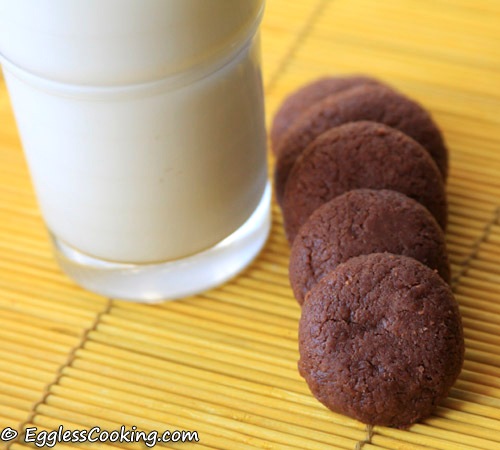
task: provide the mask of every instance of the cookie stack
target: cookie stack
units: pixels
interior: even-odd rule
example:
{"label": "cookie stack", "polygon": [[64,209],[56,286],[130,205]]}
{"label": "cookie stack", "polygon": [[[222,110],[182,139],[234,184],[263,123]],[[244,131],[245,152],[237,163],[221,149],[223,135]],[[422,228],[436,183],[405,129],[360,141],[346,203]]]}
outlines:
{"label": "cookie stack", "polygon": [[462,325],[457,305],[449,286],[450,272],[443,231],[447,221],[445,186],[448,167],[447,151],[440,132],[429,115],[420,105],[375,79],[364,76],[322,78],[302,88],[287,98],[276,115],[271,130],[271,144],[277,159],[275,169],[275,192],[283,213],[286,236],[292,246],[289,272],[292,289],[303,310],[299,326],[300,372],[317,398],[329,408],[367,423],[404,428],[429,415],[448,392],[461,370],[464,351]]}

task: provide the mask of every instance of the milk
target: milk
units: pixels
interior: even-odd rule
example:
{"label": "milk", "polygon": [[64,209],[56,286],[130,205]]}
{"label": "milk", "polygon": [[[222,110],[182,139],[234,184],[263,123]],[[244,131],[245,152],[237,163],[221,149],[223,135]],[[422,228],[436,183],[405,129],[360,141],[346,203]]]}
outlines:
{"label": "milk", "polygon": [[[102,262],[135,265],[181,261],[215,246],[242,227],[262,203],[267,183],[263,98],[257,29],[262,5],[260,1],[206,0],[38,0],[35,6],[28,0],[0,1],[0,50],[5,75],[25,153],[42,213],[48,228],[57,241],[86,257]],[[266,214],[258,227],[269,228]],[[258,248],[264,243],[261,232]]]}
{"label": "milk", "polygon": [[155,81],[174,74],[181,74],[207,63],[212,63],[238,46],[254,33],[262,14],[263,0],[54,0],[0,0],[0,52],[4,57],[29,72],[44,78],[75,85],[106,86],[125,85]]}

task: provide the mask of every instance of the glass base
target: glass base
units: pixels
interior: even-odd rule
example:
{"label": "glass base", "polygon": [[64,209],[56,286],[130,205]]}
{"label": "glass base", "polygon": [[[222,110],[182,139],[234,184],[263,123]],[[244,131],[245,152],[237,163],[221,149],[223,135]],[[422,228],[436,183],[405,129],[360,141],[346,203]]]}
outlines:
{"label": "glass base", "polygon": [[51,233],[55,256],[62,270],[79,285],[90,291],[112,298],[147,303],[153,303],[180,298],[195,294],[224,283],[248,266],[261,250],[267,239],[270,228],[270,208],[271,190],[269,182],[259,205],[247,221],[236,231],[213,247],[200,253],[178,260],[152,264],[126,264],[109,262],[89,256],[69,246]]}

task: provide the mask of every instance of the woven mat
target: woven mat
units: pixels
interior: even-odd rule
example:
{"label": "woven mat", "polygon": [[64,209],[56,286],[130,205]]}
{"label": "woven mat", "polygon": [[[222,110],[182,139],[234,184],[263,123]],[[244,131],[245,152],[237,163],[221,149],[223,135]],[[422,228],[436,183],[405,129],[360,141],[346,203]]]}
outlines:
{"label": "woven mat", "polygon": [[[107,431],[135,425],[140,430],[198,430],[200,442],[172,445],[177,448],[250,449],[382,449],[500,449],[500,35],[500,2],[493,0],[401,0],[397,2],[366,0],[269,0],[262,29],[263,60],[268,122],[285,96],[300,85],[321,75],[362,72],[379,77],[426,105],[441,126],[451,152],[451,171],[448,187],[450,214],[447,238],[453,269],[453,286],[463,314],[467,350],[464,370],[449,396],[431,418],[404,431],[381,427],[371,428],[325,409],[312,397],[296,369],[298,307],[291,293],[287,277],[288,251],[279,210],[273,206],[273,231],[262,254],[244,273],[226,285],[199,296],[153,306],[114,301],[83,291],[61,274],[53,260],[27,171],[4,84],[0,79],[0,353],[0,433],[4,428],[77,429],[99,426]],[[30,447],[20,438],[0,444],[1,449],[17,450]],[[146,448],[142,445],[106,442],[88,448]],[[85,444],[57,444],[60,449],[87,448]]]}

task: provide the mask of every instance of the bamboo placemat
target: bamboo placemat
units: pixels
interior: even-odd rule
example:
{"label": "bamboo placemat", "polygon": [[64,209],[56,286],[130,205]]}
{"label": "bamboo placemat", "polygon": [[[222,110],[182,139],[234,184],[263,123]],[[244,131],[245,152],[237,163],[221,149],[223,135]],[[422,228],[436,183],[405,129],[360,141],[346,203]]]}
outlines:
{"label": "bamboo placemat", "polygon": [[[135,426],[141,430],[198,430],[200,442],[172,445],[179,448],[250,449],[254,448],[345,449],[500,449],[500,3],[495,0],[300,0],[268,0],[262,31],[263,58],[268,122],[285,96],[300,85],[321,75],[361,72],[379,77],[426,105],[441,126],[452,154],[448,188],[450,214],[447,238],[453,269],[453,286],[463,314],[467,350],[464,369],[449,397],[432,417],[406,431],[377,427],[370,429],[353,420],[328,411],[313,398],[296,371],[298,307],[289,288],[287,276],[288,251],[279,211],[274,204],[272,233],[262,254],[242,275],[218,289],[185,300],[149,306],[111,300],[83,291],[62,275],[53,260],[27,172],[4,84],[0,79],[0,377],[0,432],[5,428],[74,429],[97,426],[107,430]],[[143,444],[110,443],[89,445],[90,449],[145,448]],[[31,448],[20,439],[0,444],[8,450]],[[58,449],[88,448],[83,444],[57,444]]]}

